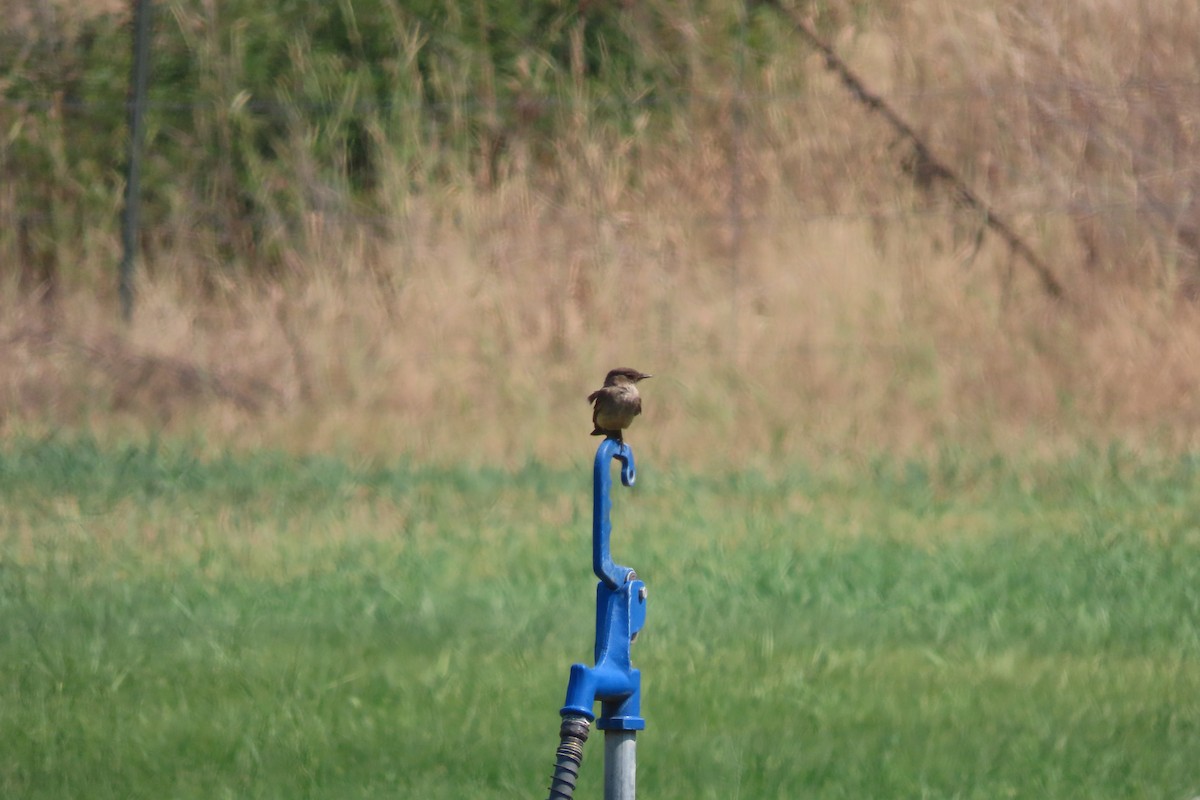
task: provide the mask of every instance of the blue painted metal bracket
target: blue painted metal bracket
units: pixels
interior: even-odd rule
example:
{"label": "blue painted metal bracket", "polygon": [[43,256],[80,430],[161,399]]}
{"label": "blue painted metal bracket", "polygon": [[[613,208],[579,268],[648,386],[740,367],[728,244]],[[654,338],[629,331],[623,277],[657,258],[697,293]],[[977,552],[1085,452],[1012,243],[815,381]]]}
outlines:
{"label": "blue painted metal bracket", "polygon": [[607,437],[598,448],[594,469],[593,570],[599,579],[596,595],[595,667],[576,664],[571,667],[565,703],[560,713],[564,716],[579,715],[594,720],[593,706],[596,701],[601,701],[601,715],[597,727],[606,730],[642,730],[646,722],[640,715],[640,672],[632,667],[630,649],[632,642],[645,623],[647,591],[644,582],[637,580],[633,569],[615,564],[610,554],[611,463],[614,458],[622,463],[621,478],[623,485],[632,487],[637,476],[632,449],[627,444]]}
{"label": "blue painted metal bracket", "polygon": [[593,515],[593,571],[600,580],[611,589],[617,589],[627,582],[633,572],[631,568],[616,565],[611,556],[610,547],[611,525],[610,519],[612,482],[610,466],[613,458],[621,462],[621,481],[627,487],[633,486],[636,479],[636,467],[632,450],[626,443],[607,437],[598,448],[594,462],[593,477],[594,494]]}

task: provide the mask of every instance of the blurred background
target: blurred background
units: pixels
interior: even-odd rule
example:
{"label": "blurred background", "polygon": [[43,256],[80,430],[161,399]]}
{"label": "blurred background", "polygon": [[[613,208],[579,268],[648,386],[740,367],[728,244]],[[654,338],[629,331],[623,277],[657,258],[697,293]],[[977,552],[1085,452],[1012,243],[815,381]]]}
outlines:
{"label": "blurred background", "polygon": [[[632,437],[662,460],[767,465],[840,453],[919,453],[955,445],[1052,454],[1102,439],[1173,451],[1197,446],[1200,418],[1200,8],[1188,2],[803,2],[467,2],[182,0],[154,3],[132,317],[123,323],[117,293],[131,98],[132,4],[105,0],[4,2],[0,54],[0,432],[79,429],[120,436],[151,431],[197,437],[217,449],[262,446],[491,463],[580,456],[591,417],[584,398],[614,365],[656,373]],[[909,138],[849,89],[796,26],[808,27],[912,130]],[[1056,298],[1031,264],[988,226],[1000,217],[1063,289]],[[967,203],[946,167],[987,206]]]}

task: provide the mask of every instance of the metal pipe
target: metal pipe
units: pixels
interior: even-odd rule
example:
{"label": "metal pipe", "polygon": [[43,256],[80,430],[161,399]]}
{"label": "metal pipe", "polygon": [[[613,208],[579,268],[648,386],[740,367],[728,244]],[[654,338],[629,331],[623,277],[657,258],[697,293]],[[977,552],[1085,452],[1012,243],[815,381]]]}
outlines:
{"label": "metal pipe", "polygon": [[635,800],[636,788],[636,731],[605,730],[604,796],[604,800]]}

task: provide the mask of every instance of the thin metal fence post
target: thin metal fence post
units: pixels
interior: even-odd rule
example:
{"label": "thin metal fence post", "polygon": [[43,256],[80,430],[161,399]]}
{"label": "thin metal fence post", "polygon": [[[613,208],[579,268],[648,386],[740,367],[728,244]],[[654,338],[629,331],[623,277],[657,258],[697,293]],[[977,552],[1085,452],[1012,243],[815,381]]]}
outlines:
{"label": "thin metal fence post", "polygon": [[145,135],[144,114],[148,84],[149,62],[149,46],[152,6],[151,0],[134,0],[133,19],[133,60],[129,98],[129,139],[122,221],[122,235],[123,255],[119,270],[119,294],[122,318],[127,322],[132,319],[134,295],[134,271],[139,233],[141,161]]}
{"label": "thin metal fence post", "polygon": [[748,17],[747,3],[743,0],[737,4],[738,26],[737,44],[734,56],[734,76],[732,96],[728,161],[729,175],[729,192],[727,212],[730,238],[729,242],[730,302],[730,332],[729,339],[733,363],[740,364],[740,302],[743,254],[745,233],[743,150],[746,130],[746,104],[747,100],[745,80],[746,45]]}

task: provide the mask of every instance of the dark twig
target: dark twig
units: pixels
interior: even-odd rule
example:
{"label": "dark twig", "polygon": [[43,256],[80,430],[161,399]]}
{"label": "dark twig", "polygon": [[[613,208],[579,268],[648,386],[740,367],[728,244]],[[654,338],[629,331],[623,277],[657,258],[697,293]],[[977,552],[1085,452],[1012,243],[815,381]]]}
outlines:
{"label": "dark twig", "polygon": [[961,176],[935,155],[919,134],[880,96],[870,91],[846,63],[816,32],[810,23],[782,4],[779,0],[762,0],[763,4],[775,9],[791,22],[796,31],[823,56],[826,68],[836,75],[853,96],[869,110],[879,114],[912,148],[912,158],[923,180],[930,182],[937,180],[947,183],[952,189],[956,202],[980,213],[987,225],[1008,244],[1012,251],[1030,265],[1037,275],[1045,292],[1057,301],[1065,297],[1064,288],[1048,266],[1014,230],[1012,226],[989,204],[973,191]]}

